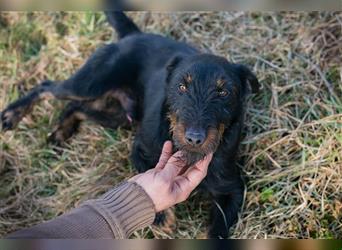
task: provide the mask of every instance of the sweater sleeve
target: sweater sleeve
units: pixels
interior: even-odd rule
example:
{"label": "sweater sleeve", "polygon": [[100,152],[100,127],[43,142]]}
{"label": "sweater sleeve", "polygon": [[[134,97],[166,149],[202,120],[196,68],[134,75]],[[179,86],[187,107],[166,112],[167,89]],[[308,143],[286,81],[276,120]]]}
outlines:
{"label": "sweater sleeve", "polygon": [[135,230],[140,229],[152,224],[155,217],[155,212],[153,202],[144,189],[134,182],[123,182],[122,184],[109,191],[99,198],[85,202],[84,204],[68,213],[46,222],[32,227],[15,232],[6,237],[12,239],[24,238],[28,239],[32,238],[61,239],[73,238],[80,239],[119,239],[128,238]]}

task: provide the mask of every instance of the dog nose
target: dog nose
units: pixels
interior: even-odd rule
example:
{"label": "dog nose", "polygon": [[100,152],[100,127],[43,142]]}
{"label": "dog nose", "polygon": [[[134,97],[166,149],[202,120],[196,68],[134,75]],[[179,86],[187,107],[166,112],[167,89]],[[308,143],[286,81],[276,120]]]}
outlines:
{"label": "dog nose", "polygon": [[199,146],[203,144],[205,140],[206,136],[206,133],[204,129],[200,129],[188,128],[185,134],[185,138],[187,143],[192,146]]}

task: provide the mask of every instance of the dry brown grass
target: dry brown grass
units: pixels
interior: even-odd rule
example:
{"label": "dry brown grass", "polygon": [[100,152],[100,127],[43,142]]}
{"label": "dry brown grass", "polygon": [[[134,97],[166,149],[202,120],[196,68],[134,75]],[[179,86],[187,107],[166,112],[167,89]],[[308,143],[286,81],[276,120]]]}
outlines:
{"label": "dry brown grass", "polygon": [[[262,93],[249,99],[244,141],[241,148],[242,168],[248,181],[245,203],[243,207],[240,220],[232,231],[232,238],[342,238],[342,85],[342,13],[231,13],[214,13],[134,13],[130,14],[143,29],[190,42],[201,48],[226,57],[232,61],[248,64],[257,74],[263,86]],[[37,106],[32,114],[25,118],[16,131],[0,134],[0,235],[55,217],[85,200],[96,196],[122,180],[135,174],[128,160],[133,133],[126,130],[109,131],[89,123],[83,126],[81,131],[62,152],[61,157],[50,147],[45,144],[46,136],[51,130],[63,104],[49,101]],[[111,40],[112,32],[101,13],[0,13],[0,110],[44,78],[64,79],[82,64],[94,49]],[[200,238],[205,235],[208,210],[208,205],[196,195],[187,202],[177,206],[177,231],[172,234],[164,232],[157,228],[148,228],[135,233],[133,237],[156,238]]]}

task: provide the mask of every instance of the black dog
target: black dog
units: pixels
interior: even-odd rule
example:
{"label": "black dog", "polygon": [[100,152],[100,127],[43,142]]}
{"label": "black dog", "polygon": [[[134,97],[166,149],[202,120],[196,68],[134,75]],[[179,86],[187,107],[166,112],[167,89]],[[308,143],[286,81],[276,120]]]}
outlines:
{"label": "black dog", "polygon": [[134,23],[121,12],[106,12],[108,20],[118,33],[120,40],[115,44],[111,44],[98,49],[89,59],[83,67],[70,78],[59,83],[50,81],[45,81],[32,90],[25,96],[9,106],[1,115],[2,126],[4,130],[13,129],[23,117],[36,103],[44,98],[55,98],[71,101],[63,114],[57,127],[50,137],[50,141],[61,143],[73,135],[83,120],[92,119],[106,127],[130,126],[131,121],[137,124],[137,134],[133,145],[132,162],[139,172],[143,172],[155,166],[158,161],[163,143],[167,140],[172,139],[177,149],[182,150],[189,165],[202,158],[210,152],[215,152],[206,178],[201,184],[202,189],[209,193],[214,199],[209,237],[227,237],[229,229],[236,220],[243,200],[244,187],[239,170],[235,163],[244,117],[244,99],[251,89],[254,94],[259,88],[258,80],[245,66],[229,63],[225,58],[203,53],[187,44],[175,41],[158,35],[142,33]]}

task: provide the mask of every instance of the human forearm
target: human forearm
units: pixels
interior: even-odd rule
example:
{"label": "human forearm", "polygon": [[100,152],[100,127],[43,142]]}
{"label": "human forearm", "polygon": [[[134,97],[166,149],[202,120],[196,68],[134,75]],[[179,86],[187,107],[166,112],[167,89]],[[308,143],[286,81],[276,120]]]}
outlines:
{"label": "human forearm", "polygon": [[128,238],[130,234],[136,230],[152,224],[155,216],[154,206],[152,200],[140,186],[133,182],[125,182],[109,191],[100,198],[86,202],[80,207],[74,209],[68,213],[50,221],[38,225],[33,227],[16,232],[7,236],[7,238],[74,238],[82,239],[86,238],[90,239],[103,238]]}

